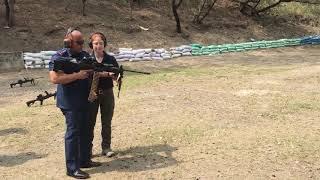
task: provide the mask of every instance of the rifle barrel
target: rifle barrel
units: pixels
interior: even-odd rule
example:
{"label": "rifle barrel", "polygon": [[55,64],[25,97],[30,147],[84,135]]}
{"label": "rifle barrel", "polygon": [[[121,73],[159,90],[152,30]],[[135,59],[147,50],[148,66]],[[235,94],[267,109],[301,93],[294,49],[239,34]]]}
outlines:
{"label": "rifle barrel", "polygon": [[139,71],[131,70],[124,69],[123,71],[131,72],[135,73],[146,74],[150,75],[152,73]]}

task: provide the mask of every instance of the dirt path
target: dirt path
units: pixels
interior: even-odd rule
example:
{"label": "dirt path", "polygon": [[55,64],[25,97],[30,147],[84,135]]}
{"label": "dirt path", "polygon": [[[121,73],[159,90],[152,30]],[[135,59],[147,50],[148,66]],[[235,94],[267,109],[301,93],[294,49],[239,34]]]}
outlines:
{"label": "dirt path", "polygon": [[[131,68],[154,72],[151,76],[130,75],[126,77],[123,91],[120,98],[116,100],[116,109],[113,124],[113,147],[119,154],[113,158],[100,157],[100,122],[96,124],[94,145],[95,160],[103,163],[102,167],[87,170],[94,179],[234,179],[320,179],[319,149],[320,143],[320,92],[320,48],[314,48],[294,48],[244,53],[239,53],[208,57],[191,57],[161,62],[124,63]],[[42,106],[36,105],[30,108],[24,104],[43,90],[54,91],[55,87],[47,82],[47,71],[20,72],[21,77],[28,75],[35,77],[45,77],[38,80],[37,86],[16,87],[11,89],[7,83],[17,78],[16,73],[0,74],[0,115],[0,179],[66,179],[64,160],[64,121],[62,115],[55,106],[53,98]]]}

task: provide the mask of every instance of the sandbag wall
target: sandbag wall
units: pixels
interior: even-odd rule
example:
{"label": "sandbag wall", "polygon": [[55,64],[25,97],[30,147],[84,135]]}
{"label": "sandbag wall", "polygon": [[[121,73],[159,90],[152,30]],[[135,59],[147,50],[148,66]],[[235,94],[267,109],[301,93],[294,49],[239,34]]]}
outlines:
{"label": "sandbag wall", "polygon": [[320,44],[320,35],[316,35],[318,36],[309,36],[302,38],[300,43],[302,44],[300,45],[313,45]]}
{"label": "sandbag wall", "polygon": [[252,50],[260,49],[275,48],[289,46],[293,46],[300,45],[300,43],[301,39],[280,39],[282,40],[272,41],[264,41],[250,42],[233,44],[213,45],[206,46],[202,46],[199,44],[192,44],[192,55],[196,56],[201,55],[212,55],[231,52],[238,52]]}
{"label": "sandbag wall", "polygon": [[129,48],[119,48],[119,53],[115,54],[110,55],[114,55],[118,62],[119,61],[140,61],[161,60],[165,60],[177,57],[184,56],[191,56],[192,47],[188,45],[182,45],[182,46],[170,48],[169,50],[163,49],[165,48],[155,49],[136,49],[136,50]]}
{"label": "sandbag wall", "polygon": [[[187,56],[212,55],[231,52],[237,52],[260,49],[276,48],[281,47],[293,46],[304,45],[313,45],[320,44],[320,36],[318,35],[316,36],[309,36],[301,38],[289,39],[283,39],[271,41],[260,41],[240,43],[232,44],[212,45],[204,46],[200,44],[184,45],[167,49],[162,48],[156,49],[141,49],[123,48],[119,48],[119,51],[116,53],[108,53],[114,56],[118,62],[127,61],[142,61],[161,60],[165,60],[182,56]],[[50,61],[52,55],[56,53],[56,51],[42,51],[39,53],[24,53],[23,57],[26,68],[47,68]]]}
{"label": "sandbag wall", "polygon": [[51,59],[52,55],[53,55],[57,52],[55,51],[42,51],[39,53],[29,53],[27,52],[23,53],[23,59],[25,64],[25,68],[47,68],[49,67],[49,63]]}
{"label": "sandbag wall", "polygon": [[[170,48],[169,50],[163,49],[165,48],[153,49],[141,49],[123,48],[119,48],[119,52],[115,53],[108,53],[111,55],[115,57],[118,62],[129,61],[142,61],[161,60],[165,60],[177,57],[184,56],[191,56],[192,47],[188,45],[182,45],[182,46]],[[42,51],[39,53],[31,53],[25,52],[23,58],[25,63],[25,67],[28,68],[47,68],[49,67],[49,63],[52,55],[56,53],[56,51]]]}
{"label": "sandbag wall", "polygon": [[213,45],[203,46],[199,44],[192,44],[192,55],[196,56],[203,55],[212,55],[231,52],[238,52],[251,50],[262,49],[275,48],[292,46],[305,45],[311,45],[320,44],[320,36],[307,36],[309,37],[290,39],[283,39],[271,41],[260,41],[250,42],[231,44]]}

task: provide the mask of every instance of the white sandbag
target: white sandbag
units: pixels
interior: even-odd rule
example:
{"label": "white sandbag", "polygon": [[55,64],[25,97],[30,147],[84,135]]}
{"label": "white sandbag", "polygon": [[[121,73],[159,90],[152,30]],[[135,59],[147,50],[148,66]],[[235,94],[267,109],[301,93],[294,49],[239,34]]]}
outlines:
{"label": "white sandbag", "polygon": [[52,56],[43,56],[42,59],[45,60],[51,60]]}
{"label": "white sandbag", "polygon": [[129,58],[122,58],[120,59],[116,59],[117,62],[129,61]]}
{"label": "white sandbag", "polygon": [[38,60],[33,62],[35,63],[33,64],[38,65],[43,65],[44,63],[44,61],[42,60],[38,61],[40,60]]}
{"label": "white sandbag", "polygon": [[127,54],[131,54],[132,56],[133,52],[131,51],[120,51],[119,53],[120,55]]}
{"label": "white sandbag", "polygon": [[135,57],[134,55],[130,54],[122,54],[124,55],[120,55],[116,56],[117,59],[121,59],[125,58],[129,59]]}
{"label": "white sandbag", "polygon": [[152,52],[152,49],[143,49],[145,53],[149,53]]}
{"label": "white sandbag", "polygon": [[115,56],[115,53],[109,52],[106,53],[111,56]]}
{"label": "white sandbag", "polygon": [[140,58],[132,58],[128,61],[132,61],[130,62],[135,61],[142,61],[144,59]]}
{"label": "white sandbag", "polygon": [[183,51],[185,49],[181,47],[176,47],[176,49],[174,50],[179,51]]}
{"label": "white sandbag", "polygon": [[163,53],[162,52],[161,57],[167,56],[171,56],[171,53]]}
{"label": "white sandbag", "polygon": [[156,52],[154,52],[150,53],[150,56],[153,57],[161,57],[161,54],[157,54]]}
{"label": "white sandbag", "polygon": [[30,57],[37,58],[42,58],[42,54],[40,53],[31,53],[27,55]]}
{"label": "white sandbag", "polygon": [[43,68],[43,65],[37,64],[33,66],[35,67],[33,68]]}
{"label": "white sandbag", "polygon": [[163,56],[163,58],[162,56],[163,60],[171,59],[171,56]]}
{"label": "white sandbag", "polygon": [[192,56],[192,53],[190,52],[186,52],[181,54],[184,56]]}
{"label": "white sandbag", "polygon": [[34,67],[34,65],[25,65],[25,68],[28,69],[33,69]]}
{"label": "white sandbag", "polygon": [[25,61],[40,61],[43,59],[39,58],[36,58],[28,56],[27,56],[23,58]]}
{"label": "white sandbag", "polygon": [[132,51],[132,48],[119,48],[120,53],[122,51]]}
{"label": "white sandbag", "polygon": [[155,53],[156,52],[159,54],[166,52],[164,51],[166,50],[162,48],[160,49],[155,49]]}
{"label": "white sandbag", "polygon": [[49,65],[45,65],[45,68],[48,69],[49,69]]}
{"label": "white sandbag", "polygon": [[143,57],[142,59],[146,61],[151,61],[153,59],[150,57]]}
{"label": "white sandbag", "polygon": [[152,57],[153,60],[163,60],[163,58],[161,57]]}
{"label": "white sandbag", "polygon": [[183,49],[182,53],[183,52],[184,53],[193,51],[190,49]]}
{"label": "white sandbag", "polygon": [[29,65],[27,66],[32,65],[34,64],[34,61],[25,61],[25,65]]}
{"label": "white sandbag", "polygon": [[144,57],[145,53],[144,52],[142,53],[137,53],[135,56],[135,58],[140,58]]}
{"label": "white sandbag", "polygon": [[174,54],[170,57],[174,58],[182,56],[181,54]]}
{"label": "white sandbag", "polygon": [[173,54],[182,54],[182,51],[178,51],[174,50],[170,52]]}
{"label": "white sandbag", "polygon": [[44,64],[49,64],[51,61],[52,60],[44,60]]}
{"label": "white sandbag", "polygon": [[26,52],[22,54],[24,55],[22,56],[28,56],[34,53]]}
{"label": "white sandbag", "polygon": [[55,52],[57,51],[42,51],[39,53],[41,53],[46,56],[51,56],[57,53]]}
{"label": "white sandbag", "polygon": [[136,55],[137,54],[145,53],[145,50],[143,49],[135,49],[137,50],[132,50],[132,53]]}
{"label": "white sandbag", "polygon": [[151,54],[147,53],[146,54],[145,53],[143,57],[151,57]]}

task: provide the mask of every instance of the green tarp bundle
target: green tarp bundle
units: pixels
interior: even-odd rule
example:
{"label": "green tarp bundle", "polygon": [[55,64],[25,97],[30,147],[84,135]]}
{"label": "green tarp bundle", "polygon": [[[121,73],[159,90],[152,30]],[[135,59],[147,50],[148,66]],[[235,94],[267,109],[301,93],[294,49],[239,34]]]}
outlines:
{"label": "green tarp bundle", "polygon": [[296,38],[294,39],[284,39],[265,41],[266,40],[261,41],[249,42],[241,43],[231,44],[213,45],[203,46],[200,44],[191,44],[192,50],[192,55],[196,56],[201,55],[211,55],[223,53],[234,52],[249,51],[247,50],[263,49],[274,48],[290,46],[294,46],[301,45],[301,38]]}

